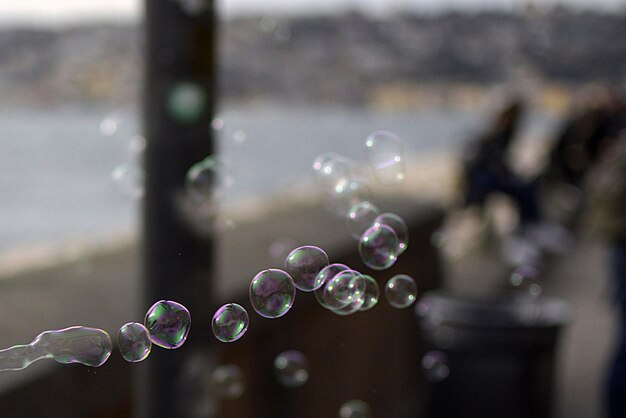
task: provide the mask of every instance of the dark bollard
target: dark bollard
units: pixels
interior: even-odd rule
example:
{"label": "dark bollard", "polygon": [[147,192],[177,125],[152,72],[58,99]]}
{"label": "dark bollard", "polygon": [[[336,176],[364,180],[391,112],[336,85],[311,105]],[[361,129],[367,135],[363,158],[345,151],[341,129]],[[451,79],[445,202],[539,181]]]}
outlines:
{"label": "dark bollard", "polygon": [[464,299],[439,290],[425,294],[416,307],[421,333],[433,352],[423,360],[422,366],[440,368],[432,371],[425,370],[428,390],[428,418],[547,418],[552,416],[555,353],[560,330],[568,322],[569,316],[567,304],[557,299],[533,296],[512,292],[481,299]]}

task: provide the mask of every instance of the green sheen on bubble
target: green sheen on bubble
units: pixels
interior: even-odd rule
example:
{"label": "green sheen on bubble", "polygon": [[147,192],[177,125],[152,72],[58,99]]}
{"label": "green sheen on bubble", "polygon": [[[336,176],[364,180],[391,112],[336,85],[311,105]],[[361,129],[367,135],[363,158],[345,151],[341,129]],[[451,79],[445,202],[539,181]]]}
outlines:
{"label": "green sheen on bubble", "polygon": [[137,323],[127,323],[120,328],[118,332],[118,347],[123,359],[129,362],[139,362],[145,360],[151,352],[152,343],[148,329],[143,324]]}
{"label": "green sheen on bubble", "polygon": [[260,315],[266,318],[277,318],[286,314],[292,308],[296,294],[296,290],[292,278],[287,272],[277,269],[268,269],[260,272],[255,276],[251,282],[249,290],[250,301],[254,310]]}
{"label": "green sheen on bubble", "polygon": [[229,343],[238,340],[244,335],[248,328],[249,324],[249,317],[247,311],[241,305],[234,303],[228,303],[219,308],[215,313],[212,319],[212,330],[216,338],[222,342]]}
{"label": "green sheen on bubble", "polygon": [[168,349],[175,349],[181,347],[186,340],[191,326],[191,316],[188,310],[182,304],[172,301],[166,300],[162,300],[155,303],[147,312],[145,318],[144,323],[149,332],[152,343],[160,347]]}
{"label": "green sheen on bubble", "polygon": [[285,263],[285,271],[292,277],[295,287],[302,291],[313,291],[321,287],[324,282],[318,274],[322,269],[329,265],[329,260],[327,255],[321,248],[313,246],[301,246],[290,252],[286,258]]}

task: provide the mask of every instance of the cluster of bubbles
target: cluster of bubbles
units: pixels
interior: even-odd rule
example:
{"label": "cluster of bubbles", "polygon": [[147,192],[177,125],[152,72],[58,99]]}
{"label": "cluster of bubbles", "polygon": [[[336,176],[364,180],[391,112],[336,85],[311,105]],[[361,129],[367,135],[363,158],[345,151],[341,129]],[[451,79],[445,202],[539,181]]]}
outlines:
{"label": "cluster of bubbles", "polygon": [[444,381],[449,376],[450,372],[447,355],[440,351],[428,351],[422,358],[421,364],[425,379],[431,382],[438,383]]}
{"label": "cluster of bubbles", "polygon": [[284,387],[292,389],[303,385],[309,380],[309,366],[307,358],[302,352],[295,350],[288,350],[279,354],[274,360],[273,367],[276,380]]}
{"label": "cluster of bubbles", "polygon": [[514,269],[510,276],[509,281],[512,287],[525,293],[533,297],[538,297],[542,292],[542,285],[540,279],[540,274],[539,270],[532,266],[524,265]]}
{"label": "cluster of bubbles", "polygon": [[[113,345],[109,334],[101,329],[78,326],[57,330],[52,330],[41,333],[29,345],[18,345],[0,351],[0,371],[24,369],[36,361],[43,359],[52,359],[63,364],[71,364],[76,363],[91,367],[99,367],[107,361],[111,354]],[[118,347],[121,355],[127,362],[139,362],[147,358],[153,344],[168,349],[178,348],[186,341],[191,322],[189,311],[177,302],[163,300],[156,303],[148,310],[144,324],[132,322],[123,325],[118,332]]]}

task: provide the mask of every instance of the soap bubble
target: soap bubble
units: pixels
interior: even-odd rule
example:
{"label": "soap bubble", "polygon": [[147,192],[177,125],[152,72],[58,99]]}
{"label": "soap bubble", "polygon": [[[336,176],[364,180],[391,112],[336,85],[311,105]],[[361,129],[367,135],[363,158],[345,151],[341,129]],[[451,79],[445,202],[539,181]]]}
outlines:
{"label": "soap bubble", "polygon": [[430,351],[423,356],[421,364],[426,380],[436,383],[443,381],[448,377],[450,372],[448,364],[448,358],[442,351]]}
{"label": "soap bubble", "polygon": [[239,339],[244,335],[248,328],[249,322],[249,317],[247,312],[241,305],[234,303],[228,303],[218,309],[213,316],[212,321],[212,329],[215,336],[219,341],[227,343],[235,341]]}
{"label": "soap bubble", "polygon": [[247,135],[245,131],[241,130],[236,130],[233,134],[233,138],[236,143],[243,143],[246,139]]}
{"label": "soap bubble", "polygon": [[251,303],[255,311],[260,315],[266,318],[277,318],[286,314],[292,306],[294,302],[296,291],[293,280],[289,274],[284,271],[277,269],[268,269],[260,272],[254,277],[250,285],[249,293]]}
{"label": "soap bubble", "polygon": [[152,343],[148,329],[143,324],[131,322],[124,325],[118,330],[118,348],[123,358],[128,362],[140,362],[147,358],[151,351]]}
{"label": "soap bubble", "polygon": [[149,332],[152,343],[160,347],[168,349],[175,349],[181,347],[186,340],[191,326],[191,317],[189,311],[182,305],[176,302],[167,300],[162,300],[155,303],[147,312],[145,318],[144,323]]}
{"label": "soap bubble", "polygon": [[404,274],[400,274],[392,277],[387,283],[385,287],[385,295],[387,300],[391,306],[399,309],[406,308],[413,304],[415,302],[417,295],[417,286],[414,280],[409,276]]}
{"label": "soap bubble", "polygon": [[397,256],[405,252],[408,246],[409,240],[409,236],[408,227],[405,221],[401,217],[396,214],[392,213],[384,213],[376,217],[374,224],[375,225],[383,224],[391,228],[395,233],[397,237],[398,241],[398,249]]}
{"label": "soap bubble", "polygon": [[364,264],[375,270],[383,270],[392,266],[397,261],[397,254],[399,246],[399,242],[395,232],[389,226],[382,224],[375,224],[366,230],[359,241],[359,253]]}
{"label": "soap bubble", "polygon": [[185,186],[187,193],[194,202],[206,202],[214,198],[220,197],[233,183],[233,179],[228,166],[220,159],[211,155],[201,161],[191,166],[186,175],[185,180]]}
{"label": "soap bubble", "polygon": [[285,271],[292,277],[294,284],[299,290],[306,291],[312,291],[318,289],[323,285],[323,281],[318,277],[318,273],[325,267],[329,265],[329,260],[327,254],[320,248],[313,246],[303,246],[297,248],[290,252],[285,261]]}
{"label": "soap bubble", "polygon": [[207,100],[206,93],[200,85],[194,83],[184,82],[174,86],[170,92],[166,104],[168,112],[174,121],[185,124],[190,124],[197,121],[202,115],[205,109]]}
{"label": "soap bubble", "polygon": [[98,367],[104,364],[110,356],[112,349],[112,344],[110,336],[104,330],[78,326],[64,329],[47,331],[40,334],[28,345],[18,345],[0,351],[0,371],[15,370],[22,370],[38,360],[49,358],[63,364],[81,364],[91,367]]}
{"label": "soap bubble", "polygon": [[112,178],[120,192],[124,195],[134,199],[138,199],[142,198],[144,194],[143,179],[144,174],[140,167],[134,164],[121,164],[116,167],[111,174]]}
{"label": "soap bubble", "polygon": [[359,301],[363,302],[363,291],[364,293],[366,283],[362,275],[358,272],[354,270],[345,270],[338,273],[325,284],[325,291],[331,295],[337,301],[344,305]]}
{"label": "soap bubble", "polygon": [[389,132],[383,131],[377,131],[368,136],[365,141],[366,155],[369,163],[377,180],[384,185],[394,185],[399,183],[404,179],[406,170],[404,162],[403,147],[401,142],[398,137]]}
{"label": "soap bubble", "polygon": [[349,269],[349,267],[343,264],[337,263],[333,263],[321,270],[318,274],[316,280],[320,281],[324,284],[314,292],[317,300],[325,308],[330,310],[343,307],[347,304],[345,303],[337,301],[327,290],[325,284],[332,280],[338,273]]}
{"label": "soap bubble", "polygon": [[309,368],[308,361],[304,354],[295,350],[289,350],[279,354],[274,361],[274,371],[277,381],[283,386],[289,388],[296,388],[302,386],[308,381],[309,375]]}
{"label": "soap bubble", "polygon": [[346,221],[349,231],[352,237],[359,239],[363,234],[374,222],[377,217],[380,213],[380,210],[370,202],[364,201],[358,203],[350,208],[347,214]]}
{"label": "soap bubble", "polygon": [[363,293],[363,304],[359,310],[364,311],[368,310],[374,307],[378,303],[379,297],[379,287],[377,281],[372,277],[368,275],[362,275],[365,285]]}
{"label": "soap bubble", "polygon": [[326,194],[327,206],[339,215],[343,217],[347,216],[348,211],[359,202],[371,200],[372,196],[371,188],[367,179],[357,176],[343,178],[338,181],[330,191]]}
{"label": "soap bubble", "polygon": [[360,400],[351,400],[346,402],[340,407],[339,412],[339,418],[370,418],[371,414],[371,410],[370,406],[366,403]]}
{"label": "soap bubble", "polygon": [[322,154],[316,157],[313,164],[313,167],[316,178],[321,187],[326,191],[332,191],[338,183],[346,179],[351,178],[358,174],[356,163],[351,160],[336,153],[331,152]]}
{"label": "soap bubble", "polygon": [[100,131],[103,136],[114,136],[116,133],[118,129],[118,122],[115,118],[111,117],[108,116],[103,119],[100,124]]}
{"label": "soap bubble", "polygon": [[510,283],[515,288],[526,292],[532,296],[539,296],[542,291],[542,286],[539,279],[540,275],[539,271],[535,267],[524,265],[516,268],[512,273],[510,277]]}
{"label": "soap bubble", "polygon": [[225,125],[225,123],[224,119],[218,116],[215,116],[211,121],[211,128],[216,131],[219,131],[223,129]]}
{"label": "soap bubble", "polygon": [[244,393],[245,387],[242,369],[236,365],[232,364],[225,364],[217,367],[213,372],[211,376],[211,383],[212,391],[218,398],[230,400],[237,399]]}

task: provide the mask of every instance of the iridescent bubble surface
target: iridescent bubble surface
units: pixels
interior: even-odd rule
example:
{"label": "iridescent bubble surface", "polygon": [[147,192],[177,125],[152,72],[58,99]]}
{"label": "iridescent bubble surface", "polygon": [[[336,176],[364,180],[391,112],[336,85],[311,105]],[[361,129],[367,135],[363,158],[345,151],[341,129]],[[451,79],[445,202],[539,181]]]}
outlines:
{"label": "iridescent bubble surface", "polygon": [[425,379],[431,382],[440,382],[446,379],[450,373],[447,356],[442,351],[429,351],[423,357],[421,363]]}
{"label": "iridescent bubble surface", "polygon": [[167,99],[166,105],[169,115],[177,122],[187,124],[197,121],[201,116],[205,109],[207,99],[206,94],[202,87],[198,84],[185,82],[176,85],[172,88]]}
{"label": "iridescent bubble surface", "polygon": [[406,308],[413,304],[416,300],[418,291],[417,286],[413,278],[407,275],[401,274],[392,277],[387,283],[385,287],[385,295],[388,302],[393,307],[401,309]]}
{"label": "iridescent bubble surface", "polygon": [[168,349],[175,349],[181,347],[186,340],[191,326],[191,316],[188,310],[182,304],[172,301],[166,300],[162,300],[155,303],[147,312],[145,318],[144,323],[149,332],[152,343],[160,347]]}
{"label": "iridescent bubble surface", "polygon": [[363,305],[358,309],[363,312],[372,308],[378,303],[380,294],[379,287],[377,281],[372,277],[368,275],[362,275],[365,285],[362,297],[363,301]]}
{"label": "iridescent bubble surface", "polygon": [[374,222],[378,215],[380,215],[380,210],[373,204],[367,201],[363,201],[356,204],[349,209],[346,218],[346,222],[349,232],[354,239],[359,239],[363,234]]}
{"label": "iridescent bubble surface", "polygon": [[358,272],[354,270],[346,270],[338,273],[329,281],[326,283],[325,290],[328,293],[337,301],[344,305],[359,301],[363,302],[363,293],[365,289],[366,282],[362,275]]}
{"label": "iridescent bubble surface", "polygon": [[286,314],[294,303],[296,291],[293,280],[289,274],[284,271],[277,269],[268,269],[260,272],[255,276],[251,282],[249,291],[250,299],[253,309],[260,315],[266,318],[277,318]]}
{"label": "iridescent bubble surface", "polygon": [[389,226],[382,224],[375,224],[366,230],[359,241],[359,253],[364,264],[370,268],[376,270],[383,270],[389,268],[396,262],[398,253],[399,242],[395,232]]}
{"label": "iridescent bubble surface", "polygon": [[277,381],[283,386],[289,388],[296,388],[305,384],[309,378],[309,365],[306,356],[301,352],[294,350],[289,350],[279,354],[274,361],[274,370]]}
{"label": "iridescent bubble surface", "polygon": [[320,304],[327,309],[333,309],[345,307],[347,303],[340,302],[335,299],[331,293],[327,291],[325,284],[331,281],[338,273],[349,269],[349,267],[343,264],[337,263],[333,263],[321,270],[318,274],[317,280],[321,281],[324,285],[315,291],[314,293],[317,300]]}
{"label": "iridescent bubble surface", "polygon": [[339,418],[371,418],[371,409],[369,405],[365,402],[360,400],[349,400],[342,405],[339,410]]}
{"label": "iridescent bubble surface", "polygon": [[76,363],[91,367],[98,367],[104,364],[110,356],[112,349],[112,342],[109,334],[100,329],[78,326],[64,329],[47,331],[40,334],[28,345],[18,345],[0,351],[0,371],[15,370],[22,370],[38,360],[49,358],[63,364],[71,364]]}
{"label": "iridescent bubble surface", "polygon": [[238,340],[244,335],[248,328],[249,324],[249,317],[247,311],[241,305],[234,303],[229,303],[220,307],[213,316],[212,321],[212,330],[216,338],[222,342],[228,343]]}
{"label": "iridescent bubble surface", "polygon": [[140,362],[147,358],[151,351],[152,343],[148,329],[144,325],[139,323],[132,322],[124,325],[118,330],[118,346],[120,353],[125,360],[129,362]]}
{"label": "iridescent bubble surface", "polygon": [[225,364],[217,367],[211,375],[211,384],[212,392],[219,398],[229,400],[237,399],[245,392],[245,384],[242,371],[239,366],[232,364]]}
{"label": "iridescent bubble surface", "polygon": [[384,213],[376,217],[374,224],[375,225],[383,224],[391,228],[395,233],[397,237],[398,241],[398,248],[397,255],[401,254],[407,249],[409,241],[409,236],[408,227],[404,219],[396,214],[392,213]]}
{"label": "iridescent bubble surface", "polygon": [[392,133],[385,131],[377,131],[368,136],[365,142],[366,156],[376,178],[379,182],[385,185],[394,185],[403,181],[405,177],[406,168],[405,168],[403,147],[402,143],[398,137]]}
{"label": "iridescent bubble surface", "polygon": [[300,290],[305,291],[313,291],[321,287],[324,283],[321,277],[318,277],[318,273],[324,268],[329,265],[329,260],[327,255],[321,248],[313,246],[303,246],[295,249],[288,254],[285,261],[285,270],[292,278],[295,286]]}

